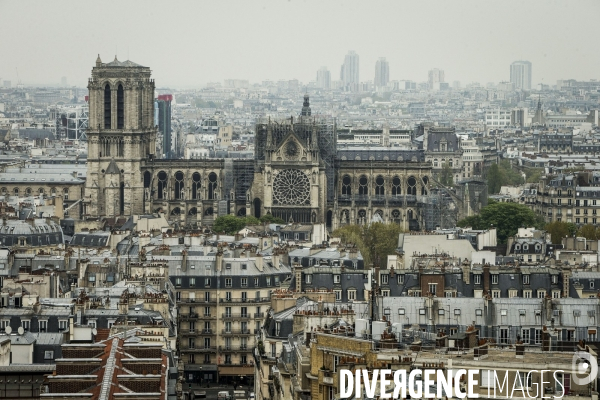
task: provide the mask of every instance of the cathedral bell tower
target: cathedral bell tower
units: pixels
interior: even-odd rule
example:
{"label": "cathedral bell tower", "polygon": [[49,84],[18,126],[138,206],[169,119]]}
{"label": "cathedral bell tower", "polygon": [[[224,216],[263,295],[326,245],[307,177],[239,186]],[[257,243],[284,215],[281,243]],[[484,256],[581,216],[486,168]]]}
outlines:
{"label": "cathedral bell tower", "polygon": [[143,213],[144,188],[141,173],[142,162],[153,157],[155,152],[156,130],[154,123],[154,92],[155,86],[150,69],[129,61],[119,62],[116,57],[112,62],[102,63],[99,55],[88,83],[89,97],[89,127],[87,131],[88,143],[87,174],[84,201],[84,214],[90,216],[126,216]]}

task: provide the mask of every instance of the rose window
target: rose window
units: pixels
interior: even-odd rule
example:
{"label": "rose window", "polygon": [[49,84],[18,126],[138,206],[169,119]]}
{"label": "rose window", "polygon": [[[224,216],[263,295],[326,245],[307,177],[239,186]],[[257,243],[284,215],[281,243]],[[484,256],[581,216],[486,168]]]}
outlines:
{"label": "rose window", "polygon": [[273,196],[274,204],[281,205],[305,205],[309,204],[310,188],[310,181],[306,174],[299,170],[295,169],[289,169],[279,172],[275,177],[273,183]]}

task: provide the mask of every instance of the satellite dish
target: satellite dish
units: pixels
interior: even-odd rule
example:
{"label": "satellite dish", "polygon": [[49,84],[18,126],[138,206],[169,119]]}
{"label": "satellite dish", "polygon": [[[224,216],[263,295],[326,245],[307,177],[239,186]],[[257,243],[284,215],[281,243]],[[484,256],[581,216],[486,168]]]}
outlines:
{"label": "satellite dish", "polygon": [[34,300],[35,299],[29,299],[28,303],[30,304],[28,305],[33,305],[35,303]]}
{"label": "satellite dish", "polygon": [[24,333],[24,329],[21,325],[18,329],[18,333],[19,335],[23,335]]}
{"label": "satellite dish", "polygon": [[92,329],[92,333],[94,336],[97,335],[97,330],[98,329],[94,328]]}
{"label": "satellite dish", "polygon": [[5,328],[5,332],[8,336],[9,335],[12,333],[12,328],[10,326],[6,326]]}

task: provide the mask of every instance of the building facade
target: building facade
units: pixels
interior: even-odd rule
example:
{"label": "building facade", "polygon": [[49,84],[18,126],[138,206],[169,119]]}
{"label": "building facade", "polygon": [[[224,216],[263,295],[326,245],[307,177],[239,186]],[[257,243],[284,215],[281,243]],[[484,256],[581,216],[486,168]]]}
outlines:
{"label": "building facade", "polygon": [[215,217],[226,214],[261,216],[267,214],[302,223],[325,223],[332,229],[347,223],[368,223],[376,213],[386,222],[392,221],[417,230],[422,223],[420,198],[429,192],[430,163],[426,162],[423,151],[392,148],[357,148],[338,150],[335,121],[327,118],[312,115],[307,95],[300,117],[276,122],[267,119],[256,124],[256,150],[254,159],[213,159],[191,160],[157,159],[155,155],[156,129],[154,125],[154,82],[150,76],[150,69],[128,61],[104,64],[98,59],[90,80],[90,116],[88,168],[84,201],[84,214],[99,216],[131,215],[163,211],[174,221],[182,225],[211,224]]}

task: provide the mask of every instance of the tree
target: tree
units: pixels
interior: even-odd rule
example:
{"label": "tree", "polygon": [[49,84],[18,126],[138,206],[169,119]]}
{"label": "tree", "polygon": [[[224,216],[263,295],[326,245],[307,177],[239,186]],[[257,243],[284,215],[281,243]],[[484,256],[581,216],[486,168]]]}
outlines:
{"label": "tree", "polygon": [[487,173],[488,188],[488,192],[492,194],[499,193],[502,186],[507,185],[517,186],[525,182],[520,172],[513,169],[509,160],[503,160],[498,164],[492,164]]}
{"label": "tree", "polygon": [[600,230],[595,227],[596,226],[589,224],[587,224],[583,226],[577,231],[577,236],[579,237],[583,237],[589,240],[599,240],[600,238]]}
{"label": "tree", "polygon": [[262,223],[284,224],[285,224],[285,221],[283,219],[276,217],[275,217],[270,214],[265,214],[259,218],[259,221]]}
{"label": "tree", "polygon": [[547,232],[551,234],[551,240],[553,244],[561,244],[563,238],[567,236],[572,236],[576,232],[577,228],[574,224],[560,221],[555,221],[545,225],[544,228]]}
{"label": "tree", "polygon": [[440,174],[440,183],[445,186],[449,187],[453,186],[453,178],[452,171],[450,167],[448,161],[443,164],[442,170]]}
{"label": "tree", "polygon": [[543,172],[543,168],[528,168],[525,170],[526,178],[526,182],[529,183],[535,183],[539,182],[540,179]]}
{"label": "tree", "polygon": [[256,218],[252,216],[242,217],[237,217],[233,215],[224,215],[216,218],[213,225],[212,230],[219,233],[224,232],[225,234],[232,235],[236,233],[248,225],[257,225],[261,222]]}
{"label": "tree", "polygon": [[391,224],[378,222],[365,225],[347,225],[334,231],[332,236],[339,237],[344,244],[355,244],[360,251],[364,260],[365,266],[369,266],[373,263],[383,267],[387,262],[387,256],[395,254],[398,243],[398,237],[403,231],[400,225],[391,223]]}
{"label": "tree", "polygon": [[492,194],[496,194],[500,192],[501,187],[503,183],[503,180],[501,172],[497,163],[491,165],[488,171],[487,176],[488,189],[488,193]]}
{"label": "tree", "polygon": [[515,235],[520,227],[532,227],[541,228],[544,222],[530,209],[526,206],[514,203],[495,203],[482,208],[480,213],[476,216],[466,218],[458,222],[457,225],[463,227],[470,226],[475,229],[490,229],[493,225],[497,230],[497,238],[499,243],[506,243],[509,237]]}

